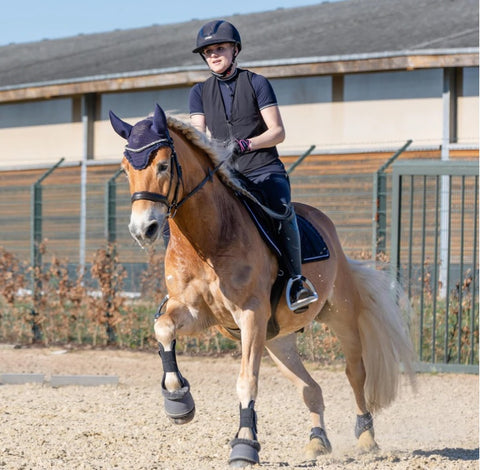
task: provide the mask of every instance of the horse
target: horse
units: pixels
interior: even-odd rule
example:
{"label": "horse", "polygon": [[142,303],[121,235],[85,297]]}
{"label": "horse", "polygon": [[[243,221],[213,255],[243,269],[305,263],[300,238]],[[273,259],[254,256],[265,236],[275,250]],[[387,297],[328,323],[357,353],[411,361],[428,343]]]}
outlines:
{"label": "horse", "polygon": [[[306,458],[313,459],[332,451],[324,419],[324,402],[321,388],[305,368],[296,346],[296,333],[314,321],[325,323],[333,330],[341,344],[346,364],[345,371],[356,401],[355,433],[360,451],[369,452],[378,449],[374,434],[373,414],[391,403],[396,398],[402,370],[413,380],[413,349],[408,329],[408,299],[391,273],[345,257],[333,222],[317,208],[295,202],[295,213],[307,219],[323,238],[329,250],[329,258],[305,264],[301,268],[314,285],[320,298],[300,315],[289,310],[283,293],[274,312],[271,301],[271,292],[279,271],[279,258],[264,240],[239,196],[248,192],[228,166],[228,146],[221,148],[189,124],[168,116],[157,103],[153,114],[131,126],[110,111],[111,126],[127,143],[121,166],[127,175],[132,204],[129,231],[142,248],[151,245],[162,232],[164,224],[168,223],[170,237],[165,255],[165,280],[168,293],[163,306],[155,317],[154,330],[163,367],[162,390],[166,415],[176,424],[186,424],[194,418],[195,405],[188,380],[181,374],[175,354],[176,338],[181,335],[194,335],[209,327],[215,327],[226,336],[241,341],[241,361],[236,386],[239,403],[239,429],[232,441],[228,462],[233,468],[259,464],[259,444],[255,407],[261,359],[265,348],[282,373],[293,382],[310,413],[312,428],[304,449]],[[277,326],[275,333],[269,335],[268,326],[274,316]]]}

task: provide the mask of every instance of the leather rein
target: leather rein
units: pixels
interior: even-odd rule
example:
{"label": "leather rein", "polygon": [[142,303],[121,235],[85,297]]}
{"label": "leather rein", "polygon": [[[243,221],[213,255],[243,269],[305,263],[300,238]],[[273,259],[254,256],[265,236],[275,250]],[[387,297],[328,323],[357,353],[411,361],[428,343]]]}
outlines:
{"label": "leather rein", "polygon": [[[171,151],[170,160],[170,179],[168,191],[166,196],[158,193],[147,191],[138,191],[133,193],[131,197],[131,203],[140,200],[145,200],[162,203],[167,207],[166,217],[174,218],[179,208],[189,199],[195,194],[208,182],[213,180],[213,177],[223,163],[223,161],[213,168],[208,170],[204,179],[187,194],[182,199],[178,200],[180,184],[183,186],[182,168],[179,162],[174,146],[173,141],[170,139],[165,139]],[[175,186],[173,189],[173,195],[170,201],[170,193],[172,192],[173,180],[176,172],[177,176]]]}

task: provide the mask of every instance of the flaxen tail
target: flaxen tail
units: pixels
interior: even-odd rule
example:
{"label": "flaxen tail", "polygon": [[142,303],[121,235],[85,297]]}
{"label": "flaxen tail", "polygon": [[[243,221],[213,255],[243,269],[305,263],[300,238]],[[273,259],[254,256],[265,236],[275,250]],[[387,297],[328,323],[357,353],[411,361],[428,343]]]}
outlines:
{"label": "flaxen tail", "polygon": [[362,346],[362,357],[366,372],[365,394],[368,408],[372,412],[388,406],[395,398],[398,391],[402,365],[404,373],[410,378],[413,386],[415,382],[413,363],[415,357],[409,330],[411,311],[410,303],[405,293],[397,281],[388,272],[375,269],[362,262],[349,260],[349,264],[353,272],[361,300],[362,308],[358,318],[358,324]]}

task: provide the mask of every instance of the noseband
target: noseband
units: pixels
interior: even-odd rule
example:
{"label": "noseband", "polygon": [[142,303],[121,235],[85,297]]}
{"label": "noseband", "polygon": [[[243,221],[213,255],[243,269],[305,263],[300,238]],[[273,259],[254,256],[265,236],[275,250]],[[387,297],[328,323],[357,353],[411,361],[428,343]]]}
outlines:
{"label": "noseband", "polygon": [[[171,150],[170,161],[170,182],[166,197],[161,194],[148,191],[142,191],[134,192],[131,197],[131,201],[132,203],[139,200],[145,200],[162,203],[167,207],[166,217],[174,218],[179,208],[191,197],[197,192],[209,181],[213,181],[213,176],[218,170],[223,163],[223,161],[212,169],[208,169],[207,173],[204,179],[179,201],[178,198],[180,183],[183,187],[182,169],[177,156],[172,139],[168,139],[167,142]],[[172,191],[173,179],[176,171],[177,179],[173,191],[173,195],[170,202],[170,194]]]}

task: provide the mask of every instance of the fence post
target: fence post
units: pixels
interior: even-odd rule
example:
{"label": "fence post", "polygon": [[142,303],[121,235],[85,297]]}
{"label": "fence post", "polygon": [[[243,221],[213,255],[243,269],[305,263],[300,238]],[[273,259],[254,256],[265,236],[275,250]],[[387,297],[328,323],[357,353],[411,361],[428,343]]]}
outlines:
{"label": "fence post", "polygon": [[120,168],[107,182],[105,188],[105,237],[108,243],[114,243],[116,240],[116,178],[124,171]]}
{"label": "fence post", "polygon": [[287,171],[287,174],[291,174],[295,169],[298,165],[300,165],[303,160],[309,155],[310,155],[313,150],[314,150],[316,146],[315,145],[311,145],[309,149],[304,153],[291,165]]}
{"label": "fence post", "polygon": [[412,142],[412,140],[408,140],[405,144],[390,157],[389,160],[378,169],[374,176],[373,222],[374,226],[373,229],[372,252],[374,255],[374,259],[378,259],[381,253],[386,254],[386,232],[387,222],[386,218],[387,208],[387,183],[386,170],[408,147]]}
{"label": "fence post", "polygon": [[33,306],[31,311],[32,319],[32,331],[34,343],[42,339],[42,333],[37,318],[39,314],[37,310],[38,301],[40,300],[42,286],[41,281],[38,276],[42,263],[42,254],[40,248],[42,241],[42,183],[64,160],[63,156],[57,163],[43,174],[31,187],[31,250],[32,278],[32,292]]}
{"label": "fence post", "polygon": [[110,262],[108,268],[112,270],[110,273],[109,279],[110,285],[108,290],[109,294],[106,300],[107,310],[105,313],[106,323],[106,328],[107,340],[109,345],[116,344],[117,338],[115,328],[111,323],[112,314],[110,311],[113,304],[112,291],[113,293],[112,277],[115,273],[113,272],[115,268],[116,250],[115,244],[116,240],[116,198],[116,178],[124,171],[120,168],[107,182],[105,186],[105,213],[104,217],[105,221],[105,236],[107,243],[107,255]]}

